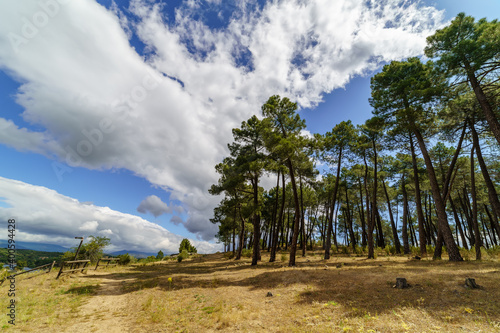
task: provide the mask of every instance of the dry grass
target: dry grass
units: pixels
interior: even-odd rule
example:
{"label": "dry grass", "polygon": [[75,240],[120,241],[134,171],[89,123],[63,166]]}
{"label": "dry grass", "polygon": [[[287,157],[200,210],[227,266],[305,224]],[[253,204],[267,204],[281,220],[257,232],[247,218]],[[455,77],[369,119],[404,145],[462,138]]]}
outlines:
{"label": "dry grass", "polygon": [[[446,261],[410,260],[405,257],[379,257],[373,261],[361,257],[337,256],[325,262],[319,253],[302,258],[297,256],[297,268],[287,268],[279,255],[276,263],[268,263],[268,254],[264,252],[262,262],[256,267],[250,267],[250,258],[239,261],[225,259],[222,254],[208,255],[179,263],[171,261],[160,264],[135,266],[88,273],[59,281],[54,280],[54,274],[18,281],[17,331],[31,331],[78,332],[73,323],[83,323],[81,331],[106,332],[212,332],[216,331],[273,332],[500,332],[500,264],[498,260],[452,263]],[[411,285],[410,289],[399,290],[392,287],[397,277],[405,277]],[[465,277],[473,277],[483,289],[469,290],[464,287]],[[2,315],[0,323],[8,331],[6,318]],[[114,330],[102,321],[112,318]],[[265,297],[269,290],[274,296]],[[3,286],[0,291],[5,294],[7,290]]]}

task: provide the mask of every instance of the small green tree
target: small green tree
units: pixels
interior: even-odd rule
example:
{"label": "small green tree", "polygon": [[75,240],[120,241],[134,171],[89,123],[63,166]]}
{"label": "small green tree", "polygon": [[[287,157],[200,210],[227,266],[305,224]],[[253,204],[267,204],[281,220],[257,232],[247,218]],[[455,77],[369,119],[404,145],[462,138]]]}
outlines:
{"label": "small green tree", "polygon": [[182,240],[179,249],[179,253],[182,253],[184,249],[185,250],[190,253],[197,253],[197,249],[192,245],[191,244],[189,240],[185,238],[185,239]]}
{"label": "small green tree", "polygon": [[156,258],[158,260],[162,260],[164,257],[164,253],[160,250],[157,255]]}
{"label": "small green tree", "polygon": [[[88,242],[82,245],[78,255],[77,260],[89,260],[94,263],[103,256],[103,249],[107,246],[111,244],[109,237],[97,236],[88,236]],[[63,254],[62,259],[63,261],[72,260],[74,259],[75,253],[77,248],[75,247],[68,251]]]}

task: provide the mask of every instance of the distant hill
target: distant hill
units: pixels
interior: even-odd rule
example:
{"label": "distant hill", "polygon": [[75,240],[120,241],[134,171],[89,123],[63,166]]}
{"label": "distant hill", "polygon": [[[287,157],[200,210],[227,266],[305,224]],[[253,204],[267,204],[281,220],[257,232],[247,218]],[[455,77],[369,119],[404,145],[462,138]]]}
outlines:
{"label": "distant hill", "polygon": [[156,253],[149,253],[137,251],[133,251],[121,250],[122,251],[118,251],[110,253],[109,254],[109,255],[114,256],[116,256],[128,253],[128,254],[133,256],[134,257],[139,259],[148,257],[149,256],[155,256],[158,254]]}
{"label": "distant hill", "polygon": [[[53,261],[59,262],[63,253],[56,251],[40,251],[28,249],[24,249],[16,248],[16,255],[15,257],[16,261],[26,261],[26,267],[32,268],[47,264]],[[7,264],[8,250],[4,248],[0,248],[0,264]]]}
{"label": "distant hill", "polygon": [[[37,251],[54,252],[64,252],[69,251],[69,249],[58,245],[42,243],[16,241],[15,244],[16,245],[16,249],[20,250],[21,249],[28,249]],[[0,248],[7,248],[8,244],[9,243],[5,240],[0,240]]]}

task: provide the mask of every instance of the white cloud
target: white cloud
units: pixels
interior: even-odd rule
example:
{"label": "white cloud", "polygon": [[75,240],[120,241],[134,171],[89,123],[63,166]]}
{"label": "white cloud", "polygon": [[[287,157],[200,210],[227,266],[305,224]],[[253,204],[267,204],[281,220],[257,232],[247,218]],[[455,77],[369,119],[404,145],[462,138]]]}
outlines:
{"label": "white cloud", "polygon": [[[172,233],[160,226],[134,215],[118,212],[106,207],[101,207],[81,202],[77,200],[60,194],[50,189],[0,177],[0,197],[8,204],[7,208],[0,207],[0,220],[6,221],[13,218],[16,220],[16,240],[57,244],[66,247],[71,247],[75,246],[74,236],[82,236],[86,238],[91,235],[109,237],[112,245],[106,249],[110,252],[120,250],[151,252],[156,252],[160,250],[170,253],[178,252],[179,245],[183,237]],[[220,250],[220,245],[197,240],[190,240],[197,248],[200,253],[210,253]]]}
{"label": "white cloud", "polygon": [[172,213],[173,210],[156,195],[150,195],[141,202],[137,209],[137,211],[144,214],[149,213],[153,214],[156,218],[161,215],[164,214]]}
{"label": "white cloud", "polygon": [[[86,221],[88,222],[85,222],[77,229],[84,232],[92,233],[94,233],[96,232],[99,225],[100,224],[96,221]],[[86,203],[82,203],[80,204],[84,204]]]}
{"label": "white cloud", "polygon": [[[343,86],[354,76],[369,72],[385,61],[421,54],[427,37],[441,24],[443,13],[415,2],[392,0],[371,1],[359,0],[273,1],[256,11],[248,10],[250,2],[241,0],[226,29],[209,29],[204,23],[192,19],[199,8],[194,1],[186,2],[176,12],[175,23],[164,21],[161,4],[137,0],[132,1],[130,9],[136,20],[130,20],[114,7],[108,10],[91,0],[62,1],[48,0],[3,1],[0,6],[0,67],[21,83],[15,100],[24,108],[23,119],[43,131],[20,128],[11,121],[0,118],[0,127],[7,130],[0,135],[0,142],[18,149],[53,156],[61,162],[100,170],[125,168],[172,193],[171,197],[183,202],[189,216],[183,223],[188,230],[205,239],[211,239],[217,230],[208,220],[220,198],[208,196],[207,189],[218,180],[213,166],[228,154],[226,144],[231,141],[231,129],[260,110],[260,106],[273,94],[286,95],[303,107],[315,106],[322,101],[322,95]],[[135,30],[149,51],[146,56],[139,55],[129,44],[130,29]],[[71,175],[59,168],[55,170],[62,179]],[[246,66],[237,58],[243,55],[250,61]],[[52,9],[44,10],[40,4],[52,3]],[[211,1],[211,6],[223,5],[221,1]]]}

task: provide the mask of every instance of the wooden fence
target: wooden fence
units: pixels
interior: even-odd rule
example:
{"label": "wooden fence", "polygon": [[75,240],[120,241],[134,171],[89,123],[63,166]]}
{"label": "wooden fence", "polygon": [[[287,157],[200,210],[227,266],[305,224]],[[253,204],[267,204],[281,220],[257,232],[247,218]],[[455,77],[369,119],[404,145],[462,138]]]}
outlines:
{"label": "wooden fence", "polygon": [[[61,263],[61,267],[57,276],[56,279],[58,279],[61,274],[79,271],[83,272],[86,268],[86,267],[90,262],[90,260],[75,260],[71,261],[65,261]],[[71,265],[70,269],[64,270],[65,265],[69,265],[70,263]],[[81,267],[79,266],[84,265]]]}
{"label": "wooden fence", "polygon": [[51,263],[47,264],[36,267],[35,268],[20,272],[6,277],[1,280],[0,281],[0,285],[2,285],[5,280],[12,278],[16,276],[30,272],[37,270],[49,268],[48,269],[47,273],[50,273],[55,263],[55,260]]}
{"label": "wooden fence", "polygon": [[107,265],[101,264],[101,267],[107,268],[108,267],[115,266],[117,265],[120,258],[102,258],[98,259],[95,269],[96,271],[99,266],[99,264],[103,261],[107,261]]}

